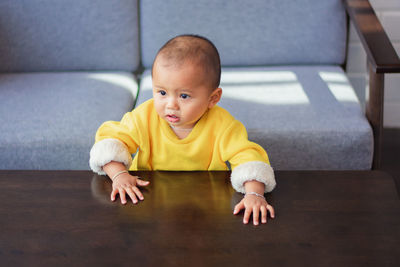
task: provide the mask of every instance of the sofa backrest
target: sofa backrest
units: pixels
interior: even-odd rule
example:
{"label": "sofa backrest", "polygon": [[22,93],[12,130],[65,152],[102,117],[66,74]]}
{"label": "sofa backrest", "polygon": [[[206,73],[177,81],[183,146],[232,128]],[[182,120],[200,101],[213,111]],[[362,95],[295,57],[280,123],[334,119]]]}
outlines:
{"label": "sofa backrest", "polygon": [[137,0],[31,0],[0,0],[0,72],[58,71],[79,70],[119,70],[134,71],[139,65],[138,11]]}
{"label": "sofa backrest", "polygon": [[155,55],[160,47],[168,40],[176,35],[189,33],[202,35],[212,40],[219,50],[223,66],[283,65],[308,64],[343,64],[345,59],[347,26],[345,12],[342,0],[252,0],[248,1],[238,0],[140,0],[140,6],[141,52],[143,65],[147,68],[151,66]]}

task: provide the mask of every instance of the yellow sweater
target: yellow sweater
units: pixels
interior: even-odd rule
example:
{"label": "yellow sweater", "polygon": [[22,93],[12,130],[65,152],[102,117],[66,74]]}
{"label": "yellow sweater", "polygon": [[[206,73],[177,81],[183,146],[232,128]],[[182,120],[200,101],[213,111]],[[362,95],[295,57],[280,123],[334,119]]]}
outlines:
{"label": "yellow sweater", "polygon": [[154,108],[152,99],[142,104],[131,112],[125,114],[120,122],[109,121],[102,124],[96,134],[96,143],[105,139],[117,139],[125,144],[130,154],[137,153],[129,170],[227,170],[227,160],[231,165],[232,169],[241,164],[253,161],[260,161],[269,164],[269,160],[266,152],[261,146],[249,141],[245,127],[239,121],[234,119],[225,109],[215,106],[204,114],[187,137],[183,139],[178,138],[164,119],[160,118]]}

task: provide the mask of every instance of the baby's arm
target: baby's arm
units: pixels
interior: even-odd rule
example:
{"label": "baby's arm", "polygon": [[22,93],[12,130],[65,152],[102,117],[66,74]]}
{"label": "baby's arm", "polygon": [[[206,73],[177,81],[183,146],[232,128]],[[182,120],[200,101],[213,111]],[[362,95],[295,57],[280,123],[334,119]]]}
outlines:
{"label": "baby's arm", "polygon": [[140,200],[144,200],[143,195],[137,186],[147,186],[150,182],[139,179],[139,177],[130,175],[126,170],[126,166],[122,163],[114,161],[111,162],[103,166],[103,169],[108,176],[109,176],[112,181],[112,185],[113,189],[111,195],[111,200],[114,201],[117,194],[119,193],[122,205],[127,203],[125,194],[128,194],[132,200],[135,205],[138,201],[137,196]]}
{"label": "baby's arm", "polygon": [[90,152],[90,158],[89,165],[94,172],[101,175],[107,174],[113,182],[113,189],[111,194],[111,198],[114,202],[116,194],[120,194],[121,203],[126,204],[126,194],[128,194],[134,203],[137,203],[137,197],[142,200],[143,196],[137,186],[145,186],[148,184],[134,176],[129,175],[128,170],[132,163],[132,153],[136,152],[139,146],[138,139],[140,141],[138,128],[136,121],[138,113],[134,111],[125,114],[120,122],[114,121],[107,121],[100,126],[96,133],[95,143]]}
{"label": "baby's arm", "polygon": [[253,181],[248,181],[244,183],[246,194],[244,198],[235,206],[234,210],[234,214],[238,214],[240,210],[245,209],[244,217],[243,219],[243,223],[247,224],[249,220],[251,213],[253,213],[253,224],[258,226],[259,220],[259,215],[261,211],[261,222],[266,224],[267,220],[267,211],[270,211],[271,218],[275,218],[274,210],[272,206],[268,204],[266,200],[263,195],[265,191],[265,184],[258,181],[252,180]]}
{"label": "baby's arm", "polygon": [[247,224],[250,216],[253,212],[253,221],[254,225],[258,225],[260,214],[261,211],[261,223],[266,223],[268,210],[272,218],[276,217],[273,207],[266,202],[264,194],[272,191],[276,184],[273,168],[267,163],[259,161],[250,161],[236,166],[232,171],[231,177],[232,185],[236,191],[245,194],[245,196],[235,207],[234,214],[238,214],[240,210],[245,209],[243,223]]}

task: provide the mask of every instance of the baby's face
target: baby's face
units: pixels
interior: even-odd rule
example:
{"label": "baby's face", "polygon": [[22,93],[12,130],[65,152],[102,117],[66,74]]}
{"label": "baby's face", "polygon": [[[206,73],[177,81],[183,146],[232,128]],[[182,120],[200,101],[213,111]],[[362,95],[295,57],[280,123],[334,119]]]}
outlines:
{"label": "baby's face", "polygon": [[206,111],[215,104],[212,100],[212,96],[214,91],[206,81],[204,73],[200,68],[193,64],[187,63],[180,66],[167,66],[163,64],[163,59],[157,59],[154,64],[152,81],[153,83],[153,95],[155,108],[160,117],[166,120],[169,124],[177,129],[191,129]]}

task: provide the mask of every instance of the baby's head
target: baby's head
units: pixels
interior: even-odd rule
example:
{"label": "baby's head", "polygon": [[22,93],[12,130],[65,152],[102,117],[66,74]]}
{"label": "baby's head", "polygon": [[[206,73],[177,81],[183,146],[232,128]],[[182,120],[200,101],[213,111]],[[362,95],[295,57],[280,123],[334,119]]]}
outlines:
{"label": "baby's head", "polygon": [[219,87],[221,72],[220,60],[218,52],[215,46],[207,39],[203,37],[194,35],[180,35],[170,40],[159,50],[154,61],[152,71],[153,89],[154,105],[159,115],[170,123],[170,125],[177,129],[191,129],[206,111],[217,103],[221,96],[223,90]]}
{"label": "baby's head", "polygon": [[203,75],[204,81],[210,84],[211,91],[219,87],[221,72],[220,57],[217,49],[212,42],[204,37],[197,35],[179,35],[179,36],[172,38],[163,45],[158,52],[153,63],[152,74],[154,71],[155,64],[161,64],[165,67],[170,67],[179,68],[190,65],[196,65],[201,72],[199,75]]}

